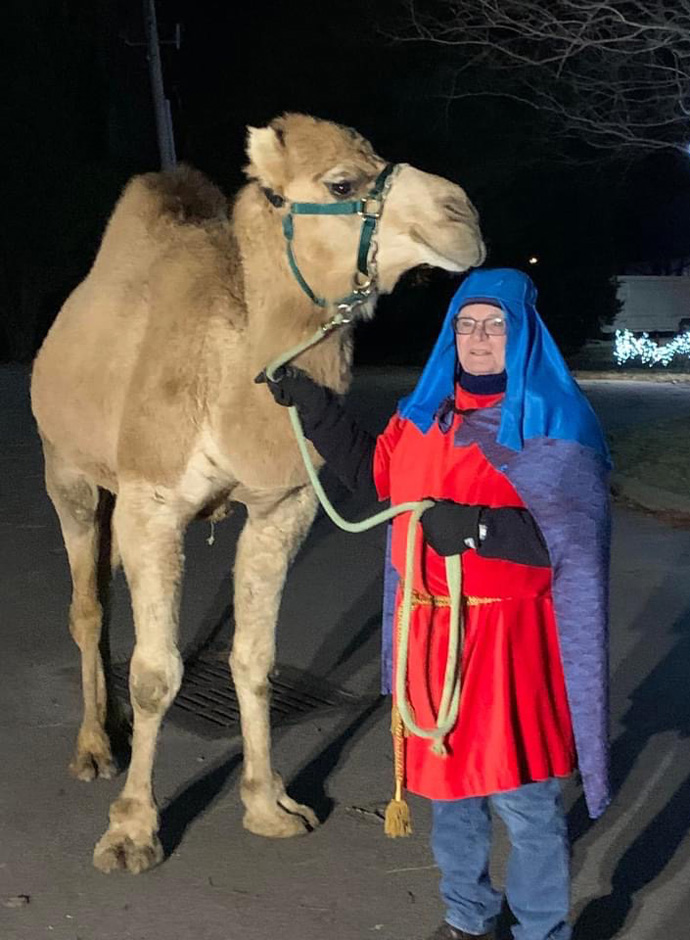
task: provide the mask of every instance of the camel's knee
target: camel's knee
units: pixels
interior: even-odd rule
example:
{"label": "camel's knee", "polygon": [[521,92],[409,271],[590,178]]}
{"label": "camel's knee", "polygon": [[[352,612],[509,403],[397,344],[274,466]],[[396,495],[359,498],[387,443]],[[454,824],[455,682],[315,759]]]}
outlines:
{"label": "camel's knee", "polygon": [[176,650],[168,652],[165,656],[157,656],[155,663],[146,661],[135,653],[130,670],[130,693],[134,707],[142,712],[150,714],[159,714],[166,711],[177,694],[182,680],[183,666],[180,654]]}
{"label": "camel's knee", "polygon": [[97,488],[85,479],[79,479],[67,487],[62,488],[61,494],[63,499],[63,503],[67,506],[73,518],[78,522],[85,525],[90,525],[94,523],[98,500]]}
{"label": "camel's knee", "polygon": [[59,474],[47,468],[47,489],[62,519],[76,529],[89,528],[95,524],[96,514],[98,503],[98,490],[95,484],[83,476]]}
{"label": "camel's knee", "polygon": [[142,711],[150,713],[157,713],[164,709],[171,699],[170,688],[165,676],[156,670],[144,669],[140,671],[133,671],[130,680],[130,687],[133,703]]}
{"label": "camel's knee", "polygon": [[102,609],[100,604],[97,600],[88,598],[79,598],[72,601],[69,618],[69,626],[70,632],[77,646],[82,650],[91,644],[98,643],[100,637],[102,617]]}

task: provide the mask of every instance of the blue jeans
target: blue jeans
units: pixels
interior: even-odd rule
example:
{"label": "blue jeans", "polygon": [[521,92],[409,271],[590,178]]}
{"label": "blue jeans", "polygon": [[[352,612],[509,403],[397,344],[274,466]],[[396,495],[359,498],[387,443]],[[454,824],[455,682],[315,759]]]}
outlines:
{"label": "blue jeans", "polygon": [[555,778],[489,796],[447,801],[433,801],[432,849],[441,873],[441,893],[447,908],[446,920],[453,926],[472,934],[490,933],[494,928],[502,905],[502,895],[494,889],[489,879],[489,861],[491,841],[490,804],[507,825],[511,845],[506,882],[506,899],[519,924],[512,929],[515,940],[570,940],[571,930],[568,921],[570,894],[570,848],[559,783]]}

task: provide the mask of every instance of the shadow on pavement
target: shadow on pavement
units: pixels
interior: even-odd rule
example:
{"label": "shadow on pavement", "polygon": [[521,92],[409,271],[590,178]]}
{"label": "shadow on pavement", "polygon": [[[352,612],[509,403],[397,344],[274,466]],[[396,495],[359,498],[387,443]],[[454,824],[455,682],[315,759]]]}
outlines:
{"label": "shadow on pavement", "polygon": [[330,776],[346,756],[357,741],[378,718],[385,705],[385,700],[381,697],[370,701],[354,718],[350,716],[341,722],[332,735],[330,740],[324,747],[320,747],[297,774],[291,780],[287,788],[290,795],[299,802],[312,806],[321,822],[325,821],[334,809],[334,802],[327,794],[326,784]]}
{"label": "shadow on pavement", "polygon": [[210,808],[217,798],[223,794],[242,761],[242,753],[236,753],[209,772],[199,776],[176,793],[161,813],[160,839],[167,859],[180,844],[189,825]]}
{"label": "shadow on pavement", "polygon": [[[312,807],[322,823],[331,814],[334,804],[327,792],[327,780],[356,742],[378,718],[385,701],[378,693],[378,684],[360,700],[356,715],[349,708],[326,742],[318,747],[286,787],[291,797]],[[360,668],[362,657],[377,655],[378,645],[376,639],[380,624],[380,586],[377,582],[361,596],[356,598],[352,606],[330,632],[312,661],[308,671],[341,683]],[[225,792],[242,761],[242,754],[235,754],[226,761],[192,781],[176,794],[162,812],[160,837],[167,857],[178,847],[190,823],[207,810]],[[217,637],[218,629],[230,614],[225,589],[222,597],[217,596],[199,634],[206,642]],[[343,629],[342,620],[363,623],[354,638],[348,638],[349,631]],[[278,741],[285,730],[285,726],[272,728],[272,742]]]}
{"label": "shadow on pavement", "polygon": [[[677,852],[690,828],[690,775],[686,776],[671,794],[659,811],[644,808],[657,798],[673,762],[673,754],[669,753],[667,767],[658,767],[659,780],[650,779],[650,792],[643,793],[641,805],[635,807],[629,825],[623,825],[606,854],[605,872],[610,872],[611,891],[606,895],[590,900],[582,911],[575,927],[574,940],[612,940],[625,926],[628,931],[635,920],[626,921],[635,906],[635,895],[663,874],[666,881],[690,858],[690,847],[683,850],[684,859],[677,858]],[[602,820],[602,827],[611,828],[621,821],[632,808],[616,800],[648,745],[658,735],[673,732],[682,739],[690,738],[690,697],[687,692],[690,676],[690,610],[678,619],[672,632],[678,635],[674,645],[650,672],[644,675],[650,652],[649,645],[655,622],[655,605],[653,596],[640,619],[641,640],[618,670],[621,685],[630,684],[630,679],[643,675],[644,679],[628,694],[629,706],[622,719],[623,731],[614,741],[611,752],[611,774],[614,803]],[[587,815],[584,799],[580,797],[571,810],[569,824],[573,842],[584,837],[595,824]],[[648,816],[651,810],[652,818],[642,831],[630,842],[630,828],[640,816]],[[659,589],[657,597],[670,586],[664,583]]]}

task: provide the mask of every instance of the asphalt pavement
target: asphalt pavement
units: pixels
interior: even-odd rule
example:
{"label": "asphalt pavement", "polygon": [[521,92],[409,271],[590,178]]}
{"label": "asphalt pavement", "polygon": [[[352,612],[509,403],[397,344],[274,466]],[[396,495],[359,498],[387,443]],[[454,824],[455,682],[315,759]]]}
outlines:
{"label": "asphalt pavement", "polygon": [[[242,744],[237,737],[209,739],[167,722],[161,736],[155,779],[167,859],[159,868],[140,876],[99,874],[91,865],[91,849],[106,827],[108,807],[123,781],[76,782],[66,773],[80,717],[79,656],[68,634],[69,575],[56,520],[43,488],[40,450],[29,416],[25,370],[0,368],[0,891],[0,940],[362,940],[423,940],[441,918],[436,871],[428,846],[429,811],[425,801],[412,799],[415,833],[404,841],[384,838],[378,813],[389,797],[392,772],[387,702],[378,697],[382,532],[344,535],[320,515],[293,567],[285,591],[278,633],[278,662],[326,679],[353,696],[350,705],[275,729],[274,760],[294,796],[315,806],[324,823],[305,838],[272,842],[243,831],[239,795]],[[657,940],[687,936],[690,907],[690,531],[629,510],[615,510],[612,585],[612,683],[614,804],[596,824],[587,821],[576,782],[565,786],[573,841],[573,912],[576,940]],[[185,648],[210,637],[215,646],[229,645],[232,631],[230,571],[242,512],[217,528],[214,546],[207,545],[208,527],[195,522],[187,535],[181,640]],[[671,385],[597,382],[583,384],[608,428],[657,420],[669,412],[690,414],[690,388]],[[351,404],[374,431],[380,428],[413,377],[408,373],[367,370],[355,382]],[[133,639],[128,599],[120,574],[114,583],[110,629],[114,660],[126,658]],[[370,510],[327,479],[342,512],[355,518]],[[506,842],[500,832],[493,872],[500,881],[505,866]]]}

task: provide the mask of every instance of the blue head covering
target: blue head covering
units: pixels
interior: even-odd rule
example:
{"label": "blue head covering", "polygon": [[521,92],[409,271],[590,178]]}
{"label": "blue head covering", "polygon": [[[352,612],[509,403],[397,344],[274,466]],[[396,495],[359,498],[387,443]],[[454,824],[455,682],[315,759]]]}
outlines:
{"label": "blue head covering", "polygon": [[609,461],[608,448],[596,415],[572,377],[564,360],[535,307],[537,292],[531,278],[516,269],[485,269],[472,272],[464,281],[452,299],[436,343],[414,391],[399,403],[399,415],[410,420],[425,433],[431,427],[437,408],[443,399],[453,394],[457,359],[453,319],[462,306],[470,302],[494,303],[504,310],[508,322],[506,352],[507,387],[502,406],[497,442],[515,451],[522,450],[524,442],[530,438],[543,437],[577,442],[593,449]]}

